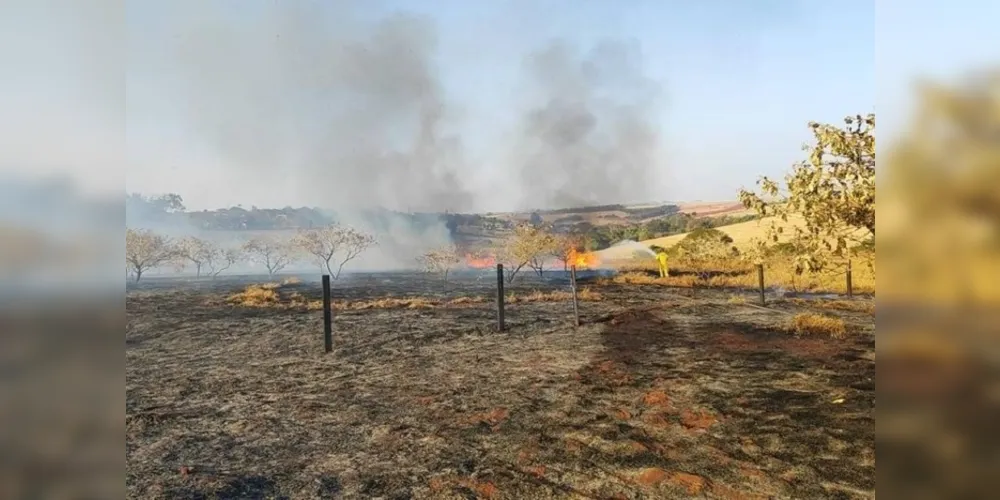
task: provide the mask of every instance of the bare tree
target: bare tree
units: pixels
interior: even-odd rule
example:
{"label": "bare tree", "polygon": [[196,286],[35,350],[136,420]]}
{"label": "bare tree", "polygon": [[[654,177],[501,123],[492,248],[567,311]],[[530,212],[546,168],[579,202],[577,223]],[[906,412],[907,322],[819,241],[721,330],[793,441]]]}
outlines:
{"label": "bare tree", "polygon": [[212,258],[206,263],[209,267],[209,271],[213,279],[236,263],[242,259],[243,253],[241,249],[230,248],[224,249],[216,248],[212,255]]}
{"label": "bare tree", "polygon": [[174,259],[176,254],[174,247],[169,238],[156,234],[149,230],[142,230],[126,229],[126,245],[125,252],[126,264],[136,282],[140,281],[144,272]]}
{"label": "bare tree", "polygon": [[533,235],[533,246],[535,250],[528,262],[528,266],[537,273],[540,278],[543,278],[544,268],[546,263],[556,251],[559,244],[556,237],[551,233],[541,229],[537,229]]}
{"label": "bare tree", "polygon": [[496,252],[498,259],[503,263],[507,281],[511,283],[522,268],[528,266],[541,274],[543,267],[543,259],[550,253],[553,246],[553,240],[550,234],[540,228],[527,224],[523,224],[516,227],[514,231],[500,242]]}
{"label": "bare tree", "polygon": [[[300,231],[294,240],[297,247],[314,257],[326,270],[331,276],[333,280],[337,280],[345,264],[358,256],[366,250],[377,243],[374,236],[361,232],[350,227],[337,224],[332,224],[325,227]],[[336,272],[332,269],[336,263]]]}
{"label": "bare tree", "polygon": [[416,259],[425,272],[431,273],[438,273],[443,275],[443,279],[447,282],[449,271],[463,261],[456,246],[452,244],[442,248],[429,251]]}
{"label": "bare tree", "polygon": [[243,246],[243,250],[252,260],[265,266],[270,276],[283,269],[294,260],[295,256],[294,252],[295,248],[288,242],[277,238],[264,236],[254,238],[246,242]]}
{"label": "bare tree", "polygon": [[197,237],[190,236],[182,239],[176,244],[176,256],[184,261],[192,263],[196,269],[196,276],[200,277],[202,269],[212,261],[218,251],[212,243]]}

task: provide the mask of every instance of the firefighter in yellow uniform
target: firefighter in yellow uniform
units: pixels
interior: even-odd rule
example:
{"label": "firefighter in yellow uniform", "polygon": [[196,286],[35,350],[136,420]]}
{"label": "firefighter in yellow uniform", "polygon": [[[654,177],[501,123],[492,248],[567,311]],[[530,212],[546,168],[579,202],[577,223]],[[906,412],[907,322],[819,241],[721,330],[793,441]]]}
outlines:
{"label": "firefighter in yellow uniform", "polygon": [[668,256],[666,250],[661,250],[657,253],[656,258],[658,263],[660,276],[662,278],[666,278],[668,275]]}

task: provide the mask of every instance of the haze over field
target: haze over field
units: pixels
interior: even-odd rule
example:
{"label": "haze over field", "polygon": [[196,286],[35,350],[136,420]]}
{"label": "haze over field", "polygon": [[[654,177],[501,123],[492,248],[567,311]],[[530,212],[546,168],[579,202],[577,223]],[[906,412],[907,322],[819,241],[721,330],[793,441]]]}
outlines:
{"label": "haze over field", "polygon": [[[797,145],[808,135],[801,125],[815,117],[834,119],[871,105],[871,90],[854,79],[835,79],[835,69],[803,73],[798,68],[818,50],[836,65],[868,46],[800,49],[802,38],[821,40],[828,28],[798,6],[782,7],[782,13],[757,27],[740,24],[752,12],[735,4],[706,9],[677,3],[663,6],[637,5],[625,10],[597,4],[584,6],[562,2],[445,4],[406,2],[241,2],[238,12],[219,3],[183,1],[141,5],[129,10],[129,118],[131,157],[129,191],[180,193],[195,210],[240,204],[261,206],[383,207],[402,210],[499,211],[631,202],[652,199],[731,199],[739,185],[751,183],[761,169],[779,171],[798,156]],[[793,88],[844,87],[832,101],[818,104]],[[759,74],[761,63],[777,73],[795,71],[795,84]],[[711,129],[718,140],[743,150],[737,157],[706,141]],[[771,37],[800,39],[794,47],[779,43]],[[560,23],[540,22],[558,12]],[[723,110],[733,111],[725,121],[717,119]],[[862,22],[873,17],[854,12]]]}
{"label": "haze over field", "polygon": [[[179,154],[201,149],[215,161],[211,168],[237,190],[258,191],[262,185],[299,204],[345,209],[386,208],[407,211],[475,211],[487,208],[481,197],[491,191],[476,175],[482,170],[466,149],[461,103],[449,92],[440,67],[441,48],[435,22],[424,15],[392,12],[370,19],[353,3],[338,4],[336,8],[288,2],[251,5],[254,21],[233,24],[231,12],[210,4],[183,2],[165,8],[138,46],[136,115],[183,129]],[[661,134],[654,116],[660,87],[643,74],[643,56],[639,43],[614,39],[587,44],[557,39],[539,44],[520,56],[519,78],[526,86],[523,98],[509,99],[515,122],[510,140],[500,139],[510,173],[495,192],[516,208],[580,205],[649,197],[648,178],[666,164],[660,153]],[[174,103],[169,109],[152,109],[151,99]]]}
{"label": "haze over field", "polygon": [[[749,183],[770,164],[778,172],[799,156],[796,145],[809,135],[802,125],[812,118],[834,119],[871,105],[870,89],[853,79],[834,79],[835,69],[803,73],[799,69],[819,52],[833,64],[857,64],[850,54],[867,50],[865,43],[830,50],[777,43],[776,38],[821,39],[830,28],[798,5],[782,5],[781,14],[753,27],[741,22],[755,11],[735,5],[706,9],[678,3],[667,6],[637,5],[625,10],[602,5],[581,6],[564,2],[444,4],[381,2],[241,2],[239,11],[223,3],[184,1],[138,5],[128,11],[130,170],[126,189],[145,193],[170,192],[181,194],[189,208],[313,206],[335,210],[340,221],[379,236],[379,248],[363,257],[361,265],[410,263],[413,253],[450,242],[445,224],[418,227],[398,216],[374,220],[371,210],[477,212],[562,208],[663,199],[733,199],[738,186]],[[837,98],[818,103],[796,89],[829,87]],[[794,74],[795,84],[783,80],[759,74],[761,64],[776,72]],[[873,16],[859,8],[857,18],[869,23]],[[562,23],[539,22],[557,14]],[[724,153],[723,142],[741,153]]]}

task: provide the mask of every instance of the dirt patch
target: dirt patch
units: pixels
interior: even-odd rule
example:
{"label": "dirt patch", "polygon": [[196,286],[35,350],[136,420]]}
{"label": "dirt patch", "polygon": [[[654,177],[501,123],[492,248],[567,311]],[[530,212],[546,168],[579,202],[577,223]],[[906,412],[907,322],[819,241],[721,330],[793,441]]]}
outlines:
{"label": "dirt patch", "polygon": [[780,335],[770,335],[764,336],[735,331],[727,331],[714,336],[715,340],[714,345],[719,349],[736,353],[764,353],[774,351],[781,351],[795,356],[819,359],[828,359],[845,351],[845,344],[832,339],[812,338],[799,338]]}
{"label": "dirt patch", "polygon": [[646,393],[643,397],[643,404],[648,406],[669,407],[670,403],[669,399],[665,392],[658,390],[657,390]]}
{"label": "dirt patch", "polygon": [[648,487],[657,486],[665,484],[678,489],[689,495],[698,495],[705,489],[706,480],[700,476],[683,472],[669,472],[660,468],[647,468],[639,473],[636,477],[636,482],[641,485]]}
{"label": "dirt patch", "polygon": [[712,483],[710,490],[713,495],[723,500],[766,500],[767,496],[760,495],[751,493],[724,485],[720,483]]}
{"label": "dirt patch", "polygon": [[668,472],[659,468],[648,468],[639,473],[636,478],[636,482],[644,486],[653,486],[664,482],[669,476]]}
{"label": "dirt patch", "polygon": [[712,413],[705,410],[696,410],[686,409],[681,412],[680,417],[681,424],[686,428],[693,430],[707,430],[719,421]]}
{"label": "dirt patch", "polygon": [[683,490],[690,495],[697,495],[701,493],[705,486],[705,480],[701,476],[680,472],[672,474],[669,478],[669,482],[673,485]]}
{"label": "dirt patch", "polygon": [[505,408],[496,408],[486,412],[474,414],[470,420],[473,425],[484,425],[488,427],[493,431],[497,431],[502,423],[509,417],[509,411]]}

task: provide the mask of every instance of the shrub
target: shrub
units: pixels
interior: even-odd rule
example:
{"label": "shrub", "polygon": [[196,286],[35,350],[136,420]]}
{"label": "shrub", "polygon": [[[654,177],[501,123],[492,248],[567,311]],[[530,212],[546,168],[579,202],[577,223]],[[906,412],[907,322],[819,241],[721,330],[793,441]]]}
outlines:
{"label": "shrub", "polygon": [[671,250],[672,256],[679,265],[696,270],[702,279],[707,279],[711,274],[711,272],[739,255],[733,244],[733,239],[725,233],[717,229],[706,229],[702,228],[691,232]]}

